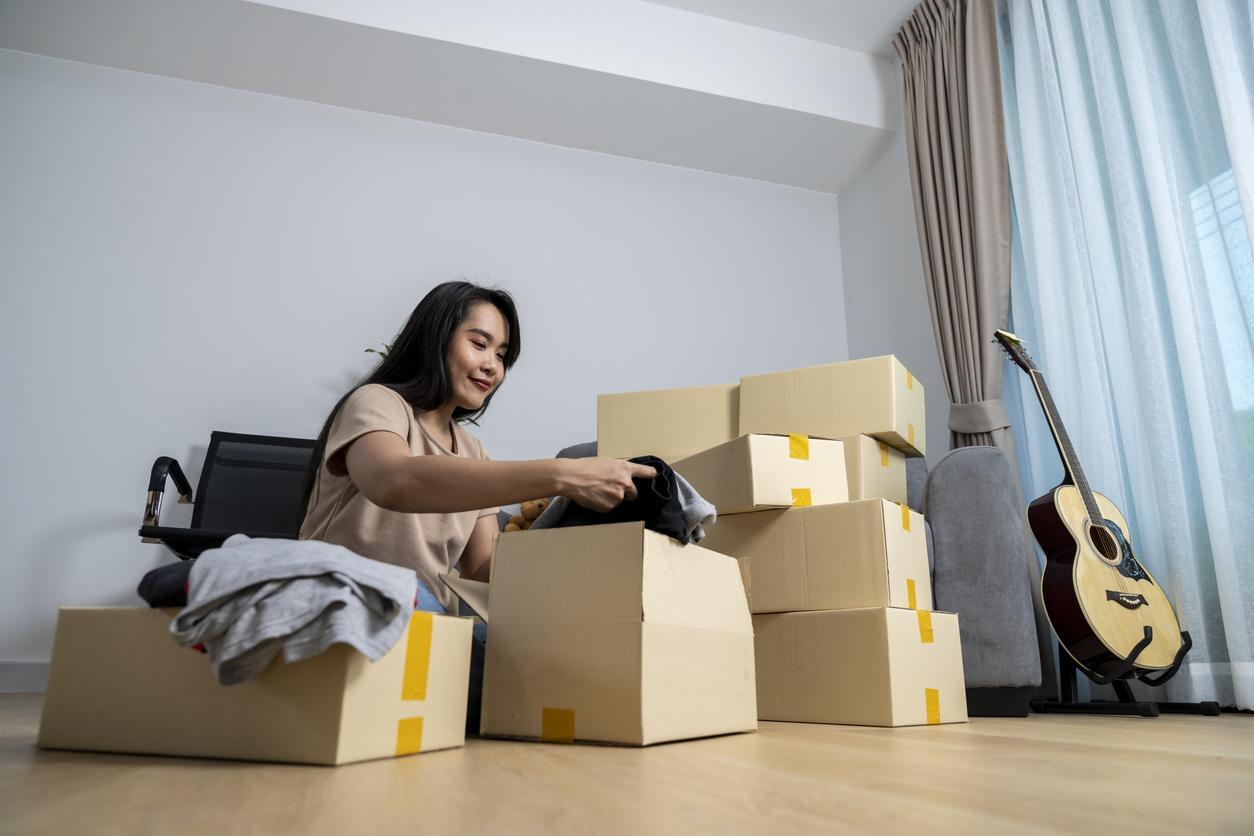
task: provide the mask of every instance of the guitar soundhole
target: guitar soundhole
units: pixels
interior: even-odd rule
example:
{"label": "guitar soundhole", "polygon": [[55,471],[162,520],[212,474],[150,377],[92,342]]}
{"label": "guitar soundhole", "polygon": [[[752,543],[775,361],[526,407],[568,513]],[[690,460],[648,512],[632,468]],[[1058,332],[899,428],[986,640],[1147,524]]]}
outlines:
{"label": "guitar soundhole", "polygon": [[1090,539],[1101,556],[1106,560],[1112,562],[1118,562],[1121,558],[1119,545],[1111,533],[1103,526],[1092,525],[1089,529]]}

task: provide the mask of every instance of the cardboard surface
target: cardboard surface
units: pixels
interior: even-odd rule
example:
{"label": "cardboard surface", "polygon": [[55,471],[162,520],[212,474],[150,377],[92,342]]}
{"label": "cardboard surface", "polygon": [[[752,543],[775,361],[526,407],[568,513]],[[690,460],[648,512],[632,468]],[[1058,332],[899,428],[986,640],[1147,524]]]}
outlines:
{"label": "cardboard surface", "polygon": [[168,630],[175,611],[140,608],[61,608],[37,745],[48,748],[323,764],[332,765],[460,746],[464,741],[472,620],[416,612],[405,637],[375,664],[347,645],[335,645],[315,658],[289,665],[278,661],[260,675],[237,686],[221,686],[214,680],[207,656],[176,645]]}
{"label": "cardboard surface", "polygon": [[852,610],[754,615],[759,717],[768,720],[884,726],[924,725],[967,721],[966,697],[957,614],[875,607]]}
{"label": "cardboard surface", "polygon": [[739,567],[734,559],[697,546],[684,546],[635,522],[618,524],[505,533],[499,538],[492,565],[491,638],[487,645],[481,734],[560,742],[587,741],[636,745],[757,729],[752,628]]}
{"label": "cardboard surface", "polygon": [[490,583],[463,578],[459,575],[449,573],[440,576],[441,581],[478,617],[487,625],[490,602]]}
{"label": "cardboard surface", "polygon": [[886,606],[931,609],[932,595],[922,515],[881,498],[829,505],[731,515],[708,527],[704,546],[746,561],[750,582],[748,586],[751,611],[755,613],[859,608]]}
{"label": "cardboard surface", "polygon": [[620,458],[654,455],[669,463],[738,437],[739,386],[735,383],[708,386],[598,395],[597,404],[597,438],[599,455]]}
{"label": "cardboard surface", "polygon": [[855,435],[843,438],[849,497],[851,501],[875,498],[883,498],[902,505],[907,504],[907,478],[905,454],[884,442],[865,435]]}
{"label": "cardboard surface", "polygon": [[803,434],[815,437],[838,439],[857,434],[870,435],[910,455],[925,455],[926,435],[923,386],[893,355],[877,357],[746,377],[741,379],[739,419],[739,433]]}
{"label": "cardboard surface", "polygon": [[780,436],[756,434],[743,436],[671,464],[705,499],[714,504],[719,516],[776,508],[801,507],[848,501],[848,489],[844,444],[838,441],[809,438],[805,436]]}

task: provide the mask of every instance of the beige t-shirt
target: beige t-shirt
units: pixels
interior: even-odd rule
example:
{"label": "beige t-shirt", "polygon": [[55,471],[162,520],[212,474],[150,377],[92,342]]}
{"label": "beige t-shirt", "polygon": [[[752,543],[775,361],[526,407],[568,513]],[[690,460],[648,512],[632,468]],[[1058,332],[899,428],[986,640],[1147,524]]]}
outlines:
{"label": "beige t-shirt", "polygon": [[452,455],[472,459],[488,459],[480,442],[456,424],[452,426],[455,451],[448,450],[423,428],[416,411],[397,392],[382,385],[371,384],[358,388],[342,405],[330,428],[325,451],[299,537],[339,544],[365,557],[412,568],[449,611],[455,611],[454,597],[439,580],[460,558],[478,518],[496,514],[497,508],[451,513],[409,513],[386,510],[367,499],[348,476],[344,457],[349,443],[372,431],[390,431],[406,440],[413,455]]}

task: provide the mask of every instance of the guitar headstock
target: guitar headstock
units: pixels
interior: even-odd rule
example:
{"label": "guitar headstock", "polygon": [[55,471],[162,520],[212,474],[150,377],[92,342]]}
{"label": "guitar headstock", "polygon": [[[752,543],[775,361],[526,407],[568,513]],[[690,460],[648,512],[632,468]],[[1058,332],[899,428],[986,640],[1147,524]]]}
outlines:
{"label": "guitar headstock", "polygon": [[994,333],[995,340],[1009,359],[1013,361],[1020,369],[1029,374],[1037,369],[1034,362],[1024,347],[1024,342],[1014,334],[1008,331],[999,329]]}

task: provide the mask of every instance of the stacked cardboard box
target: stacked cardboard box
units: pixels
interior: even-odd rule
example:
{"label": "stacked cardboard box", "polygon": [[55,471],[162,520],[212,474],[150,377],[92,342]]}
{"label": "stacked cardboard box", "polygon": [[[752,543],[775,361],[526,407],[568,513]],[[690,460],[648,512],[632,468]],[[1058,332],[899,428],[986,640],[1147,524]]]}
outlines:
{"label": "stacked cardboard box", "polygon": [[[719,509],[719,521],[709,528],[703,546],[742,560],[755,636],[758,715],[760,719],[895,726],[966,721],[966,705],[956,614],[933,612],[923,517],[906,507],[905,458],[925,453],[923,387],[895,357],[888,356],[741,378],[739,386],[604,396],[599,401],[598,439],[605,455],[637,455],[662,450],[671,455],[675,469]],[[737,394],[736,404],[708,409],[713,391]],[[620,426],[618,418],[630,414],[635,418],[630,429]]]}

